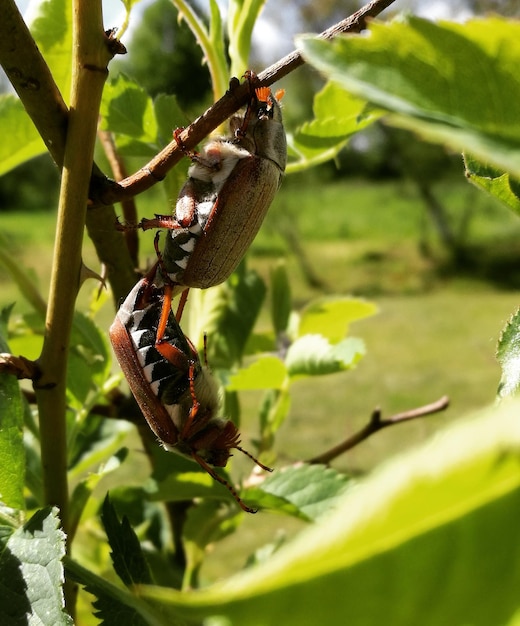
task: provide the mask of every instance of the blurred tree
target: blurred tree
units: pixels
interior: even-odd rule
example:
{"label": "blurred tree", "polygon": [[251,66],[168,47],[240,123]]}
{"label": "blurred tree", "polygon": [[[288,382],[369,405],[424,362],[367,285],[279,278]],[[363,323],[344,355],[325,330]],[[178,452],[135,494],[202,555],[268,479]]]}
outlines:
{"label": "blurred tree", "polygon": [[209,73],[203,64],[202,53],[186,23],[179,19],[178,13],[169,0],[158,0],[145,10],[142,21],[133,34],[129,54],[113,62],[110,70],[120,70],[131,76],[147,90],[152,97],[160,93],[175,94],[181,106],[188,108],[202,101],[210,91]]}
{"label": "blurred tree", "polygon": [[39,210],[54,210],[57,204],[59,189],[59,172],[47,153],[19,166],[0,177],[0,211],[22,210],[26,211]]}

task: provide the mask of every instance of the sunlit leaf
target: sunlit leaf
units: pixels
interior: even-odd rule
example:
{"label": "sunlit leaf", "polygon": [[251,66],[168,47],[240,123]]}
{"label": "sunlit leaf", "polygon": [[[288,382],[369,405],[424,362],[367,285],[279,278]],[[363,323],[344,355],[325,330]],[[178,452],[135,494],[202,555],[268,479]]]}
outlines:
{"label": "sunlit leaf", "polygon": [[40,50],[65,101],[69,100],[72,71],[71,59],[72,55],[72,4],[66,0],[49,0],[34,3],[31,8],[29,26],[32,34]]}
{"label": "sunlit leaf", "polygon": [[503,397],[516,394],[520,383],[520,311],[517,311],[508,322],[504,328],[500,337],[497,348],[497,357],[502,368],[502,375],[498,391],[498,396]]}
{"label": "sunlit leaf", "polygon": [[347,297],[343,298],[323,298],[314,300],[302,311],[299,328],[299,335],[320,333],[333,343],[339,342],[348,334],[351,323],[376,314],[378,310],[377,305],[360,298]]}
{"label": "sunlit leaf", "polygon": [[405,20],[395,20],[389,24],[371,23],[369,34],[355,35],[327,41],[303,36],[299,42],[308,61],[351,93],[393,113],[388,122],[417,131],[426,138],[472,154],[484,162],[491,162],[497,167],[520,176],[520,80],[517,69],[520,52],[520,22],[498,18],[476,19],[463,24],[443,22],[438,24],[410,16]]}
{"label": "sunlit leaf", "polygon": [[[8,506],[15,509],[25,509],[24,496],[25,456],[23,442],[23,429],[24,411],[19,383],[15,376],[8,374],[0,373],[0,500]],[[8,311],[4,309],[0,313],[0,352],[9,352],[6,335]]]}
{"label": "sunlit leaf", "polygon": [[246,368],[241,369],[230,377],[229,383],[226,388],[233,391],[259,389],[278,389],[282,387],[287,375],[287,371],[283,362],[278,357],[266,355],[259,358],[252,364]]}
{"label": "sunlit leaf", "polygon": [[[259,506],[268,506],[268,498],[264,499],[263,494],[272,495],[292,505],[288,512],[289,514],[309,520],[315,520],[335,506],[339,497],[345,492],[349,482],[349,478],[326,466],[302,464],[296,467],[287,467],[280,471],[276,471],[265,479],[259,487],[249,489],[244,492],[245,497],[251,496]],[[278,513],[283,511],[283,507],[277,503],[275,509]]]}
{"label": "sunlit leaf", "polygon": [[5,624],[40,624],[44,626],[70,626],[74,623],[65,611],[62,585],[64,580],[62,561],[65,554],[65,535],[61,529],[57,510],[48,508],[36,512],[26,524],[13,532],[0,556],[0,623]]}
{"label": "sunlit leaf", "polygon": [[464,159],[467,178],[477,186],[499,200],[518,214],[520,214],[520,181],[507,173],[485,165],[465,154]]}
{"label": "sunlit leaf", "polygon": [[155,144],[157,140],[158,129],[152,100],[142,87],[123,74],[119,74],[115,80],[108,82],[105,88],[100,112],[102,117],[102,128],[117,134],[122,134],[146,144]]}
{"label": "sunlit leaf", "polygon": [[516,402],[451,426],[431,441],[416,450],[400,455],[338,498],[335,511],[323,517],[275,553],[270,560],[203,590],[183,592],[157,587],[140,588],[140,597],[153,602],[165,621],[182,618],[189,624],[218,614],[232,623],[253,626],[278,623],[282,615],[284,626],[300,626],[304,624],[348,624],[408,626],[421,620],[430,625],[476,624],[480,626],[513,625],[520,609],[518,590],[520,583],[520,529],[516,521],[520,515],[520,405]]}
{"label": "sunlit leaf", "polygon": [[321,163],[334,158],[345,145],[350,137],[378,119],[381,114],[367,108],[367,102],[354,97],[336,84],[329,81],[321,91],[316,94],[314,101],[314,119],[303,124],[294,135],[288,137],[291,153],[298,158],[295,162],[290,162],[287,169],[288,172]]}
{"label": "sunlit leaf", "polygon": [[291,345],[287,353],[286,366],[291,377],[305,375],[312,376],[329,374],[339,372],[354,367],[365,352],[364,344],[360,339],[348,338],[339,343],[332,345],[323,335],[311,334],[302,336]]}
{"label": "sunlit leaf", "polygon": [[19,99],[12,95],[0,95],[0,129],[3,139],[0,143],[0,176],[28,160],[47,151],[45,145],[39,134],[24,108]]}

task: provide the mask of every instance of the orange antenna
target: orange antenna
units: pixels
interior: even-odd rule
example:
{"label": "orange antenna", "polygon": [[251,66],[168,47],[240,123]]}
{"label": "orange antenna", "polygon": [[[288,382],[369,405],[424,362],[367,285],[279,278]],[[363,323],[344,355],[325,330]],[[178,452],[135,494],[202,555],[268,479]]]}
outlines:
{"label": "orange antenna", "polygon": [[275,96],[275,97],[278,102],[284,97],[285,93],[285,89],[280,89],[276,91]]}
{"label": "orange antenna", "polygon": [[255,88],[255,93],[258,100],[262,102],[268,102],[269,98],[271,94],[271,91],[269,87],[260,87],[256,89]]}

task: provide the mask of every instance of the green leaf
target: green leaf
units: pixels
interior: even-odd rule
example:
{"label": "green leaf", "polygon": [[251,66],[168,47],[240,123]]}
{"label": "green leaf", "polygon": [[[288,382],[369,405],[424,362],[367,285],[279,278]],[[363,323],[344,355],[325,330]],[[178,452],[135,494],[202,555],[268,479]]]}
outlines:
{"label": "green leaf", "polygon": [[154,112],[158,128],[158,142],[162,145],[166,145],[172,140],[174,130],[181,127],[185,120],[185,114],[179,106],[175,95],[159,94],[155,99],[153,103]]}
{"label": "green leaf", "polygon": [[68,403],[79,410],[85,408],[90,391],[96,393],[88,401],[93,402],[101,393],[101,389],[110,374],[111,364],[111,353],[105,333],[88,317],[77,310],[74,316],[67,376]]}
{"label": "green leaf", "polygon": [[[191,470],[174,472],[170,473],[167,477],[153,486],[148,487],[149,498],[153,501],[165,501],[176,502],[190,500],[197,498],[224,500],[234,501],[233,497],[229,491],[223,486],[218,483],[206,472],[201,468],[196,470],[193,461],[189,461]],[[227,475],[226,480],[230,481]],[[219,472],[221,475],[226,473]]]}
{"label": "green leaf", "polygon": [[103,478],[120,467],[128,453],[128,449],[123,448],[111,457],[98,471],[92,472],[85,476],[76,484],[70,497],[69,514],[69,533],[73,537],[86,507],[95,489]]}
{"label": "green leaf", "polygon": [[263,440],[269,443],[264,446],[267,448],[271,447],[273,442],[273,436],[284,422],[288,415],[291,405],[291,396],[288,389],[280,390],[271,389],[264,396],[259,413],[262,437]]}
{"label": "green leaf", "polygon": [[367,111],[367,102],[354,97],[337,84],[329,82],[314,98],[314,120],[304,123],[293,136],[288,137],[291,152],[296,156],[298,160],[290,163],[287,169],[288,173],[310,167],[334,158],[345,145],[350,137],[378,119],[382,113],[376,114],[375,110]]}
{"label": "green leaf", "polygon": [[29,25],[32,34],[38,46],[65,101],[68,102],[70,91],[72,71],[72,4],[67,0],[48,0],[36,3],[31,15],[33,19]]}
{"label": "green leaf", "polygon": [[12,533],[7,542],[6,549],[0,554],[0,623],[5,624],[39,624],[47,626],[72,626],[72,619],[65,613],[62,587],[64,578],[62,560],[65,554],[65,536],[60,528],[57,509],[48,508],[36,512],[28,522]]}
{"label": "green leaf", "polygon": [[199,346],[204,332],[208,337],[208,361],[214,369],[231,369],[233,365],[240,363],[265,297],[266,289],[265,284],[257,273],[247,269],[246,262],[242,261],[237,269],[223,285],[204,291],[198,290],[190,294],[189,327],[189,335]]}
{"label": "green leaf", "polygon": [[[217,66],[219,71],[214,73],[220,76],[220,74],[229,76],[230,72],[227,61],[227,56],[224,44],[224,34],[222,24],[222,19],[218,2],[215,0],[210,0],[209,4],[210,10],[210,18],[209,37],[211,50],[214,56],[214,62]],[[212,86],[215,90],[215,85]],[[212,71],[212,77],[214,74]]]}
{"label": "green leaf", "polygon": [[[249,497],[262,507],[269,508],[269,498],[264,498],[264,494],[271,495],[282,501],[291,505],[286,512],[297,517],[308,520],[316,520],[325,513],[329,512],[337,503],[339,498],[345,491],[349,482],[349,477],[323,465],[311,465],[305,464],[294,467],[288,467],[274,473],[266,478],[259,487],[247,489],[244,493],[244,497]],[[284,512],[284,507],[277,502],[275,508],[276,512]]]}
{"label": "green leaf", "polygon": [[73,580],[85,586],[86,591],[94,595],[97,600],[93,603],[96,610],[95,616],[101,619],[102,626],[119,626],[123,624],[130,626],[148,626],[160,624],[156,616],[151,614],[150,610],[145,603],[129,593],[125,588],[116,587],[105,578],[97,575],[65,556],[67,575]]}
{"label": "green leaf", "polygon": [[520,80],[517,70],[520,42],[520,23],[500,18],[475,19],[462,24],[445,22],[438,24],[414,17],[388,24],[372,23],[368,34],[336,38],[333,42],[304,37],[298,40],[308,61],[351,93],[393,113],[387,122],[414,130],[430,140],[446,144],[452,148],[468,152],[484,162],[492,162],[496,167],[520,176]]}
{"label": "green leaf", "polygon": [[[2,373],[0,377],[0,500],[13,509],[25,509],[24,494],[25,464],[25,455],[23,441],[24,410],[18,381],[15,376]],[[6,336],[6,330],[9,311],[5,309],[0,312],[0,352],[9,352]]]}
{"label": "green leaf", "polygon": [[46,146],[24,108],[19,99],[12,95],[0,95],[0,129],[3,139],[0,143],[0,176],[28,160],[47,151]]}
{"label": "green leaf", "polygon": [[101,519],[112,551],[111,555],[115,571],[126,586],[137,584],[151,583],[151,576],[138,539],[125,515],[120,522],[117,514],[107,495],[104,501],[101,515]]}
{"label": "green leaf", "polygon": [[318,333],[324,336],[332,343],[336,343],[340,341],[348,334],[351,323],[376,314],[378,310],[376,305],[363,299],[350,297],[340,298],[332,298],[328,297],[314,300],[302,311],[298,332],[299,336]]}
{"label": "green leaf", "polygon": [[163,620],[183,618],[189,625],[218,614],[232,623],[253,626],[278,623],[282,615],[284,626],[300,626],[304,624],[347,624],[407,626],[414,624],[457,626],[464,624],[491,626],[516,624],[520,605],[518,590],[520,583],[520,528],[517,522],[520,515],[520,402],[512,402],[468,420],[459,421],[416,450],[400,455],[341,496],[334,511],[324,516],[276,553],[269,561],[202,590],[184,593],[158,587],[140,588],[140,598],[147,599],[163,612]]}
{"label": "green leaf", "polygon": [[153,103],[150,97],[139,85],[123,74],[119,74],[113,81],[107,83],[103,95],[103,99],[100,112],[102,117],[101,127],[117,134],[125,135],[142,143],[156,145],[158,132]]}
{"label": "green leaf", "polygon": [[504,328],[498,342],[497,351],[497,358],[502,368],[502,374],[498,390],[498,397],[504,397],[514,395],[517,391],[520,384],[520,310],[513,315]]}
{"label": "green leaf", "polygon": [[286,358],[286,366],[291,377],[304,375],[311,376],[330,374],[350,369],[355,366],[365,353],[365,346],[361,339],[349,338],[333,346],[323,335],[313,335],[305,335],[296,340],[289,348]]}
{"label": "green leaf", "polygon": [[278,357],[266,355],[261,357],[249,366],[238,371],[239,372],[230,376],[229,384],[225,386],[227,390],[232,391],[260,389],[281,389],[287,377],[287,371],[283,362]]}
{"label": "green leaf", "polygon": [[499,200],[518,214],[520,214],[520,180],[512,177],[507,173],[500,171],[493,167],[483,164],[467,155],[464,155],[465,171],[467,178],[478,187]]}

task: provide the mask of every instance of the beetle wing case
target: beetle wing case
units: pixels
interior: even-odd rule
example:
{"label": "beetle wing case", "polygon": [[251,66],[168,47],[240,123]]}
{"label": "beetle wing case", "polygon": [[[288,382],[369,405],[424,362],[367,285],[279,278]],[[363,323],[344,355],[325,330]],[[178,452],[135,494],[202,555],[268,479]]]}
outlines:
{"label": "beetle wing case", "polygon": [[171,417],[165,407],[159,400],[145,376],[144,371],[137,358],[131,337],[119,313],[115,319],[109,331],[111,341],[115,354],[132,392],[142,412],[154,434],[164,443],[170,446],[175,446],[178,439],[178,430],[174,425]]}
{"label": "beetle wing case", "polygon": [[190,177],[181,190],[177,201],[174,219],[180,228],[171,229],[166,239],[163,255],[164,265],[172,282],[183,287],[209,288],[225,281],[238,265],[257,233],[280,185],[287,159],[287,146],[280,105],[267,87],[255,91],[255,95],[244,117],[233,116],[230,121],[231,138],[214,139],[207,143],[200,154],[194,156],[189,172]]}
{"label": "beetle wing case", "polygon": [[123,302],[109,331],[110,338],[116,357],[127,380],[131,390],[151,429],[162,442],[170,447],[176,446],[179,438],[179,432],[193,402],[190,391],[189,372],[191,365],[196,381],[201,368],[199,358],[186,339],[171,311],[164,331],[163,342],[169,345],[176,361],[170,363],[156,348],[157,334],[164,301],[164,288],[156,286],[153,282],[157,275],[157,264],[147,276],[138,282]]}
{"label": "beetle wing case", "polygon": [[[183,277],[183,283],[191,287],[207,288],[225,281],[238,265],[260,229],[266,214],[280,184],[281,174],[278,168],[272,161],[251,156],[237,163],[217,197],[204,229],[192,252]],[[224,219],[223,212],[237,205],[240,210],[233,211],[233,220]]]}

